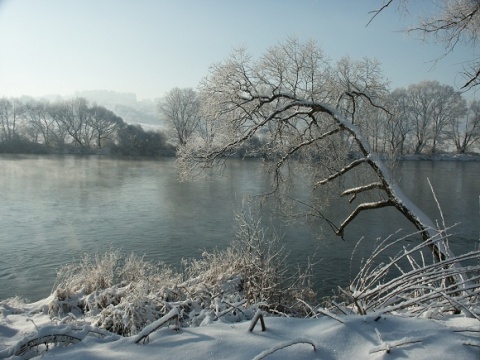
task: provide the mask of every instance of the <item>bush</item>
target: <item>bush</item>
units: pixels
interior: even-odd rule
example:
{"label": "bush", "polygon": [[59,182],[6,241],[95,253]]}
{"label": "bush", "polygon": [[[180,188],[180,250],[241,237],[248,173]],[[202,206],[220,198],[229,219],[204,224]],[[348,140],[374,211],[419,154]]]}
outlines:
{"label": "bush", "polygon": [[109,251],[102,255],[86,255],[77,263],[67,264],[57,272],[57,283],[49,309],[51,317],[67,317],[88,316],[94,319],[93,325],[124,336],[130,336],[136,334],[149,324],[165,315],[174,307],[180,308],[180,322],[185,326],[198,326],[216,320],[231,322],[250,319],[259,307],[272,313],[290,315],[305,314],[304,303],[315,298],[310,282],[309,267],[303,272],[292,274],[285,264],[285,254],[277,236],[268,237],[249,211],[244,211],[236,217],[238,225],[236,238],[230,247],[222,251],[204,252],[201,259],[183,260],[182,265],[183,271],[179,272],[164,264],[152,264],[133,254],[123,258],[119,251]]}

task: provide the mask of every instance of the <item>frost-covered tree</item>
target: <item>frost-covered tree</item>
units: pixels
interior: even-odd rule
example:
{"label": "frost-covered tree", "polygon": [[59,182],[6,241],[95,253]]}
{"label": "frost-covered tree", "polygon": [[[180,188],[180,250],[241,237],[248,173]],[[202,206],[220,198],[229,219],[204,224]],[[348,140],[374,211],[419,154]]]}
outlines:
{"label": "frost-covered tree", "polygon": [[407,91],[404,89],[397,89],[389,94],[388,101],[389,102],[388,106],[393,115],[386,118],[384,126],[384,135],[389,149],[392,154],[403,155],[405,151],[407,137],[412,130],[412,126],[408,112],[409,112],[410,105]]}
{"label": "frost-covered tree", "polygon": [[114,134],[124,123],[122,119],[116,115],[111,111],[102,106],[95,105],[88,109],[90,115],[89,122],[90,127],[94,129],[94,135],[96,139],[96,146],[100,149],[102,146],[102,142],[110,139],[111,141]]}
{"label": "frost-covered tree", "polygon": [[24,116],[29,126],[36,135],[37,140],[42,143],[47,147],[51,146],[55,136],[55,131],[56,125],[54,120],[50,114],[49,108],[50,104],[46,101],[38,101],[31,99],[25,103],[25,107]]}
{"label": "frost-covered tree", "polygon": [[480,140],[480,100],[472,100],[469,105],[469,108],[466,117],[455,117],[448,125],[449,137],[454,143],[458,153],[466,153],[474,144]]}
{"label": "frost-covered tree", "polygon": [[23,111],[23,107],[19,99],[14,98],[9,99],[5,98],[0,99],[0,140],[5,141],[12,141],[16,139],[17,135],[17,126],[21,118]]}
{"label": "frost-covered tree", "polygon": [[[403,194],[384,163],[372,150],[360,127],[367,120],[359,118],[356,108],[361,100],[364,107],[379,108],[378,86],[370,86],[376,82],[381,83],[381,76],[352,76],[338,73],[339,69],[331,66],[315,42],[302,43],[292,38],[269,49],[258,59],[254,59],[244,50],[235,51],[229,58],[213,66],[200,87],[207,106],[204,114],[215,126],[215,137],[204,138],[200,136],[191,139],[179,149],[177,163],[182,177],[193,176],[202,170],[223,162],[227,156],[234,154],[245,142],[261,132],[265,142],[260,151],[269,156],[273,178],[272,194],[277,194],[289,185],[287,176],[288,170],[300,162],[312,169],[311,176],[302,178],[303,183],[311,181],[308,185],[313,189],[327,186],[362,169],[366,172],[351,186],[338,195],[350,197],[351,204],[358,200],[358,205],[348,213],[339,225],[329,222],[339,236],[343,236],[346,228],[359,214],[367,210],[394,207],[419,230],[424,240],[429,241],[439,235],[435,224]],[[439,242],[429,244],[437,259],[448,257],[448,250]],[[338,81],[344,77],[349,81]]]}
{"label": "frost-covered tree", "polygon": [[160,114],[169,125],[180,145],[183,145],[198,127],[200,122],[199,110],[200,108],[200,103],[197,92],[190,88],[181,89],[179,88],[174,88],[167,93],[158,103],[158,110]]}
{"label": "frost-covered tree", "polygon": [[54,104],[50,107],[50,114],[55,121],[58,128],[64,130],[73,139],[74,143],[82,148],[89,148],[95,135],[93,129],[90,125],[90,120],[91,116],[86,98],[76,98],[74,99]]}
{"label": "frost-covered tree", "polygon": [[448,85],[442,85],[436,81],[423,81],[417,84],[410,85],[407,90],[408,104],[408,110],[406,114],[410,119],[412,126],[412,143],[415,155],[421,153],[428,144],[432,153],[436,152],[438,144],[446,132],[447,126],[451,123],[465,115],[466,107],[465,101],[461,96],[461,94]]}

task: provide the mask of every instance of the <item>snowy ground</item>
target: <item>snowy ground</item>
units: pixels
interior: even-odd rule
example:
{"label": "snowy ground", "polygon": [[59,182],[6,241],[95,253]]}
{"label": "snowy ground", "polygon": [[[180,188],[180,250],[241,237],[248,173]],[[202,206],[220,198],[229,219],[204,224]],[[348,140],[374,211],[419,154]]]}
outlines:
{"label": "snowy ground", "polygon": [[[316,319],[305,319],[278,317],[265,317],[266,331],[262,332],[259,321],[252,332],[247,331],[251,322],[231,323],[213,321],[206,326],[182,328],[175,332],[171,324],[160,328],[151,334],[146,344],[135,344],[135,336],[126,338],[106,333],[89,332],[92,328],[78,325],[89,319],[77,319],[77,326],[56,324],[42,312],[50,300],[46,299],[39,302],[18,307],[0,303],[0,358],[22,358],[13,355],[31,340],[50,341],[54,338],[61,342],[66,340],[60,334],[68,334],[81,338],[80,342],[67,346],[49,345],[49,350],[45,354],[27,353],[23,358],[88,359],[252,359],[256,358],[279,359],[453,359],[480,359],[480,324],[478,320],[457,316],[435,320],[385,315],[378,317],[374,315],[362,316],[351,315],[340,317],[336,320],[326,316]],[[24,348],[45,351],[45,345]]]}

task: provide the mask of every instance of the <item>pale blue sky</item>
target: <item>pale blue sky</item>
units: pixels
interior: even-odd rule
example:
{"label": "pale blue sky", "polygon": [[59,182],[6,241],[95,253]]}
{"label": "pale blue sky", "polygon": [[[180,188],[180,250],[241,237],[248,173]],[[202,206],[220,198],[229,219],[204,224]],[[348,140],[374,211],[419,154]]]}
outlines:
{"label": "pale blue sky", "polygon": [[[39,96],[53,94],[68,96],[83,90],[110,90],[136,93],[139,99],[160,97],[173,87],[196,87],[201,78],[207,75],[209,65],[225,59],[234,48],[245,47],[256,56],[269,47],[293,35],[301,40],[315,39],[327,55],[334,61],[345,55],[355,58],[369,57],[376,58],[381,62],[384,74],[391,82],[391,88],[404,87],[425,79],[434,79],[453,86],[463,85],[457,73],[463,62],[473,57],[474,49],[460,48],[433,67],[431,61],[443,54],[443,47],[419,41],[398,31],[409,24],[410,19],[389,8],[366,27],[371,15],[367,12],[378,7],[382,0],[169,0],[0,0],[0,96]],[[416,8],[412,11],[413,18],[429,1],[411,1]]]}

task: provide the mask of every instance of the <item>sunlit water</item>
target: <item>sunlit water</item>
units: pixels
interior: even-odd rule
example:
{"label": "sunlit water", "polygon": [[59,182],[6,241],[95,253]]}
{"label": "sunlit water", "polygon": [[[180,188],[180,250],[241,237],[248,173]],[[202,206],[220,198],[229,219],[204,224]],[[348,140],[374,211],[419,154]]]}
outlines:
{"label": "sunlit water", "polygon": [[[234,160],[229,162],[222,177],[209,181],[178,183],[173,159],[157,160],[133,160],[94,156],[86,157],[64,156],[17,156],[3,155],[0,159],[0,300],[17,295],[33,301],[47,296],[52,289],[58,268],[87,252],[103,252],[111,248],[120,248],[123,253],[133,252],[155,261],[160,260],[178,267],[182,258],[200,257],[203,251],[227,247],[234,236],[234,211],[240,210],[243,196],[262,193],[269,188],[260,162]],[[397,176],[404,191],[432,218],[441,220],[426,178],[431,180],[448,224],[461,222],[454,230],[456,234],[452,245],[456,251],[474,249],[479,238],[479,226],[480,164],[456,162],[406,162],[401,164]],[[358,239],[363,235],[365,246],[357,252],[359,258],[367,254],[374,239],[387,235],[401,227],[413,231],[409,224],[397,217],[393,209],[383,209],[363,214],[347,229],[345,242],[328,233],[321,241],[306,226],[281,228],[281,224],[275,224],[290,254],[290,262],[304,264],[306,258],[316,252],[315,278],[317,290],[323,295],[331,294],[336,285],[346,286],[354,270],[350,269],[351,253]]]}

